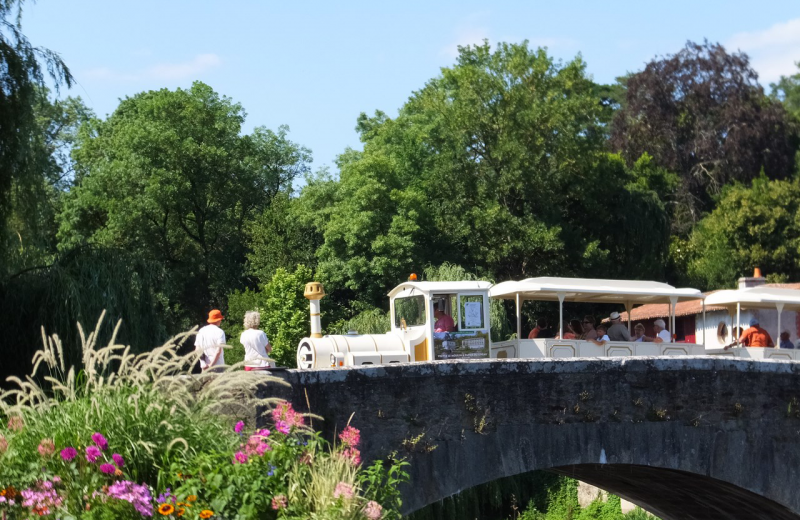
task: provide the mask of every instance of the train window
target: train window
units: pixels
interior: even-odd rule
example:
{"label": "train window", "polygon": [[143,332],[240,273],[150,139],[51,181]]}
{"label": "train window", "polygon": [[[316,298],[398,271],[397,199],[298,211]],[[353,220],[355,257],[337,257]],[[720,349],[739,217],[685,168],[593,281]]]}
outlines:
{"label": "train window", "polygon": [[406,326],[413,326],[424,325],[426,321],[425,297],[420,295],[403,298],[397,298],[394,300],[395,320],[395,326],[399,328],[404,319]]}
{"label": "train window", "polygon": [[460,295],[460,315],[461,319],[460,328],[462,330],[481,329],[485,328],[484,319],[484,297],[481,295]]}

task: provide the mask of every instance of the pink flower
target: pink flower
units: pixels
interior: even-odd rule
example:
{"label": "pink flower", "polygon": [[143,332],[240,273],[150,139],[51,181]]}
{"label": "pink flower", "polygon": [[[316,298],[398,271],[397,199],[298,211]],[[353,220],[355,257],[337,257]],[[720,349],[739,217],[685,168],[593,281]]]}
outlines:
{"label": "pink flower", "polygon": [[46,458],[52,456],[55,452],[55,447],[54,443],[52,439],[42,439],[37,449],[41,457]]}
{"label": "pink flower", "polygon": [[244,427],[244,422],[242,421],[238,421],[235,426],[233,430],[237,433],[241,433]]}
{"label": "pink flower", "polygon": [[336,486],[333,495],[334,498],[338,498],[342,497],[346,499],[351,499],[354,495],[354,491],[352,485],[340,481]]}
{"label": "pink flower", "polygon": [[361,463],[360,452],[357,448],[346,448],[341,454],[347,459],[354,465],[358,465]]}
{"label": "pink flower", "polygon": [[116,454],[112,454],[112,458],[114,462],[118,468],[122,468],[124,465],[124,460],[122,456],[118,454],[114,453]]}
{"label": "pink flower", "polygon": [[270,434],[271,433],[269,429],[259,429],[256,434],[262,437],[268,437]]}
{"label": "pink flower", "polygon": [[68,447],[63,449],[60,453],[61,457],[64,461],[70,461],[74,459],[77,455],[77,450],[73,447]]}
{"label": "pink flower", "polygon": [[271,451],[271,446],[267,443],[261,443],[256,449],[256,451],[259,456],[263,456],[263,454],[267,451]]}
{"label": "pink flower", "polygon": [[244,452],[240,451],[237,451],[234,457],[233,464],[243,464],[247,462],[248,461],[248,457]]}
{"label": "pink flower", "polygon": [[339,434],[339,438],[342,442],[344,444],[353,448],[359,447],[360,439],[360,431],[352,426],[348,426]]}
{"label": "pink flower", "polygon": [[108,448],[108,443],[105,437],[100,433],[94,433],[91,437],[92,440],[97,447],[104,451]]}
{"label": "pink flower", "polygon": [[16,432],[21,431],[24,427],[24,422],[21,416],[11,416],[8,421],[8,429]]}
{"label": "pink flower", "polygon": [[101,457],[101,452],[99,448],[95,446],[87,446],[85,450],[85,457],[88,462],[93,463],[97,461]]}
{"label": "pink flower", "polygon": [[291,403],[283,402],[272,411],[272,417],[277,426],[279,421],[284,422],[290,427],[288,428],[302,426],[304,423],[304,418],[293,409]]}
{"label": "pink flower", "polygon": [[114,474],[114,473],[116,469],[114,465],[109,463],[105,463],[99,466],[99,468],[101,472],[108,474]]}
{"label": "pink flower", "polygon": [[8,446],[8,442],[4,436],[0,435],[0,454],[5,453],[3,452],[7,451]]}
{"label": "pink flower", "polygon": [[275,422],[276,430],[280,432],[281,433],[288,435],[291,431],[291,427],[289,423],[280,419]]}
{"label": "pink flower", "polygon": [[285,495],[278,495],[272,498],[271,505],[273,510],[278,510],[283,509],[287,507],[288,503],[287,499]]}
{"label": "pink flower", "polygon": [[363,510],[364,516],[369,520],[379,520],[382,515],[382,506],[374,501],[369,501],[366,505]]}

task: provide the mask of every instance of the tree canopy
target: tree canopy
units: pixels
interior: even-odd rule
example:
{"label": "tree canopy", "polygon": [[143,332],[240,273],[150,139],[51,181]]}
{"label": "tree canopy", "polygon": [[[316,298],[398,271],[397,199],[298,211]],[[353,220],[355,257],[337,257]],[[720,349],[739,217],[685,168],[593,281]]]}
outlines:
{"label": "tree canopy", "polygon": [[209,86],[197,82],[189,89],[150,91],[123,100],[117,110],[105,121],[95,120],[81,128],[73,154],[77,164],[77,186],[69,193],[60,220],[60,248],[67,249],[83,244],[127,249],[161,267],[165,277],[163,290],[169,300],[186,306],[196,320],[211,305],[221,305],[229,291],[240,286],[246,251],[245,230],[247,222],[264,210],[278,192],[290,190],[293,179],[306,170],[310,157],[308,150],[289,141],[285,126],[276,133],[260,127],[245,137],[240,134],[245,115],[241,106],[213,91]]}
{"label": "tree canopy", "polygon": [[713,209],[714,195],[719,193],[723,186],[734,181],[747,182],[758,176],[762,168],[769,178],[784,179],[794,173],[794,155],[797,148],[797,134],[782,104],[766,97],[747,56],[741,53],[729,53],[719,44],[689,42],[680,52],[649,62],[643,71],[631,75],[626,81],[626,104],[615,116],[611,134],[611,146],[631,163],[645,153],[650,154],[660,166],[679,175],[681,182],[675,198],[679,205],[674,213],[674,230],[684,235],[705,212]]}
{"label": "tree canopy", "polygon": [[605,150],[606,100],[587,76],[580,57],[563,65],[555,62],[543,49],[532,49],[526,44],[500,44],[494,52],[487,43],[462,49],[457,62],[414,94],[393,120],[380,111],[372,117],[360,115],[357,128],[364,143],[364,152],[348,151],[339,157],[340,181],[312,184],[303,193],[304,207],[318,216],[313,220],[324,240],[318,252],[320,275],[336,287],[348,288],[375,305],[383,305],[385,290],[414,270],[446,261],[465,266],[482,276],[504,279],[551,273],[642,276],[659,276],[667,248],[668,224],[663,204],[649,182],[664,185],[666,177],[646,159],[632,168]]}

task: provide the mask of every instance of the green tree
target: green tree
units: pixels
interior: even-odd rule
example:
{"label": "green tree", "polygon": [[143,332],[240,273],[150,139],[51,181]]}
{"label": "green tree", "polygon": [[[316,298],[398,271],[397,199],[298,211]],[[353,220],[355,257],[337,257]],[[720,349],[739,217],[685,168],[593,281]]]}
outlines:
{"label": "green tree", "polygon": [[[29,192],[41,183],[42,178],[40,149],[42,128],[37,118],[37,109],[47,102],[45,81],[48,76],[57,89],[61,84],[71,86],[73,79],[67,67],[57,54],[47,49],[36,47],[22,33],[21,25],[23,0],[0,0],[0,255],[3,259],[0,276],[7,274],[19,266],[19,262],[6,258],[5,252],[7,247],[20,248],[20,242],[14,243],[7,240],[6,232],[8,220],[16,210],[15,220],[19,221],[21,213],[31,213],[27,205],[31,202],[20,197],[20,192]],[[22,237],[21,242],[26,247],[28,237]]]}
{"label": "green tree", "polygon": [[562,65],[553,61],[543,49],[530,49],[527,44],[500,44],[495,51],[487,44],[461,49],[457,62],[412,95],[394,120],[379,111],[372,117],[361,114],[357,126],[364,144],[363,152],[348,150],[339,157],[340,181],[320,181],[305,188],[300,197],[323,241],[318,251],[318,273],[330,289],[350,291],[373,306],[385,306],[385,291],[424,266],[449,262],[465,267],[478,276],[500,280],[553,273],[637,277],[663,275],[663,260],[668,247],[665,207],[649,182],[665,176],[644,164],[629,169],[619,157],[606,154],[605,141],[608,100],[587,77],[581,57]]}
{"label": "green tree", "polygon": [[[781,104],[769,99],[757,81],[757,74],[750,66],[748,57],[741,53],[729,53],[719,44],[689,42],[679,53],[650,61],[644,70],[629,77],[626,83],[626,104],[616,114],[612,125],[611,144],[631,165],[645,153],[652,155],[658,165],[678,174],[681,180],[674,200],[687,211],[678,212],[673,220],[674,231],[685,236],[706,211],[713,209],[714,197],[724,185],[736,180],[747,182],[757,177],[762,167],[770,178],[786,178],[792,174],[794,156],[797,145],[797,133]],[[673,194],[661,194],[670,198]]]}
{"label": "green tree", "polygon": [[[770,97],[783,103],[789,113],[793,114],[796,120],[800,121],[800,70],[796,74],[789,76],[781,76],[778,82],[770,84],[771,92]],[[797,62],[798,69],[800,69],[800,62]]]}
{"label": "green tree", "polygon": [[195,82],[190,89],[149,91],[125,99],[106,121],[95,120],[81,128],[73,154],[77,165],[76,186],[70,193],[60,217],[60,248],[67,249],[86,243],[102,247],[117,247],[132,251],[145,260],[163,266],[165,277],[161,290],[176,316],[196,322],[210,306],[220,306],[232,288],[241,287],[246,252],[246,227],[248,222],[267,208],[276,193],[289,191],[294,178],[307,170],[310,152],[286,139],[287,128],[283,127],[276,133],[259,128],[251,135],[240,134],[245,115],[241,106],[219,95],[203,83]]}
{"label": "green tree", "polygon": [[800,278],[800,180],[771,181],[763,175],[754,180],[751,187],[740,184],[734,184],[723,189],[717,208],[701,221],[693,232],[689,242],[689,273],[697,285],[708,289],[734,286],[738,278],[758,267],[772,277],[795,279]]}

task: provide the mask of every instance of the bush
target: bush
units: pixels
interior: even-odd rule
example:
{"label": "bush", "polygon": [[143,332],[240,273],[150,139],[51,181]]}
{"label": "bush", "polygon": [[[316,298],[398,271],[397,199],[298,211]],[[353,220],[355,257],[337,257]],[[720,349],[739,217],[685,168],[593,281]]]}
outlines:
{"label": "bush", "polygon": [[[199,354],[178,355],[178,345],[193,333],[180,335],[153,351],[135,356],[112,339],[107,347],[95,349],[99,327],[83,339],[83,358],[79,369],[66,367],[59,337],[46,338],[44,349],[36,353],[31,378],[13,380],[20,388],[0,393],[0,514],[13,518],[36,516],[65,519],[126,520],[158,515],[165,518],[290,519],[335,519],[399,518],[398,484],[407,479],[401,461],[361,468],[358,430],[350,426],[341,433],[338,445],[331,446],[305,425],[305,418],[286,402],[258,397],[256,390],[265,383],[286,384],[276,378],[263,374],[229,370],[217,373],[189,374]],[[257,427],[256,410],[266,410],[267,428]]]}

